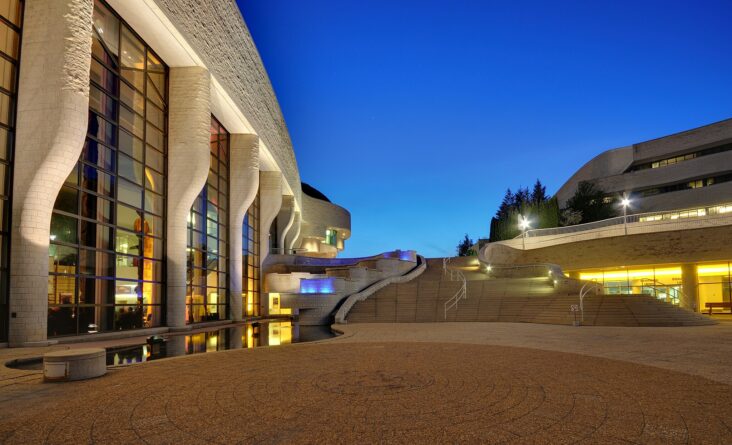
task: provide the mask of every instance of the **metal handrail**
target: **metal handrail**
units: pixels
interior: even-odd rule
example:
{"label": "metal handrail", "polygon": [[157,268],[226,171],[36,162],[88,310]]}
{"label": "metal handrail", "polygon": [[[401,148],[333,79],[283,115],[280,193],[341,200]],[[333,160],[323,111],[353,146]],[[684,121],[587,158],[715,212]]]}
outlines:
{"label": "metal handrail", "polygon": [[581,318],[581,322],[584,322],[584,312],[583,301],[585,297],[588,293],[594,289],[597,295],[598,290],[602,291],[602,285],[599,283],[593,281],[589,281],[582,287],[579,294]]}
{"label": "metal handrail", "polygon": [[[450,281],[456,281],[455,278],[462,281],[461,285],[457,292],[449,299],[445,302],[444,307],[444,313],[445,321],[447,318],[447,312],[454,307],[457,307],[459,300],[467,298],[466,279],[464,275],[461,271],[456,271],[450,270]],[[457,272],[454,275],[453,272]]]}
{"label": "metal handrail", "polygon": [[462,281],[461,285],[457,292],[449,299],[444,303],[444,315],[447,320],[447,312],[454,307],[457,307],[458,303],[461,299],[467,298],[466,283],[466,279],[463,273],[459,270],[455,270],[448,267],[452,259],[451,257],[445,257],[443,260],[443,275],[448,276],[450,281]]}
{"label": "metal handrail", "polygon": [[[641,287],[647,287],[653,289],[656,293],[655,297],[657,298],[657,294],[664,291],[658,287],[660,286],[667,289],[666,294],[671,295],[668,291],[670,287],[676,292],[676,296],[671,298],[671,303],[674,305],[679,305],[679,293],[686,299],[686,295],[683,290],[674,288],[674,286],[662,283],[654,279],[646,278],[641,278]],[[647,283],[651,283],[653,285],[648,285]]]}

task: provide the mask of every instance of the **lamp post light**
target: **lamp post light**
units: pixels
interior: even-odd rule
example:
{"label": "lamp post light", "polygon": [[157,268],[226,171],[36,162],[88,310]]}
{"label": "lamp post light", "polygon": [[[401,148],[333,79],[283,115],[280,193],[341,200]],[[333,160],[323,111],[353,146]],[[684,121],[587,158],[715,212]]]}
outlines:
{"label": "lamp post light", "polygon": [[630,199],[626,196],[625,195],[621,201],[621,204],[623,208],[624,229],[624,234],[627,235],[627,209],[630,204]]}
{"label": "lamp post light", "polygon": [[522,242],[523,250],[525,250],[526,249],[525,244],[526,235],[527,231],[530,227],[530,222],[527,218],[522,215],[519,215],[519,227],[522,231]]}

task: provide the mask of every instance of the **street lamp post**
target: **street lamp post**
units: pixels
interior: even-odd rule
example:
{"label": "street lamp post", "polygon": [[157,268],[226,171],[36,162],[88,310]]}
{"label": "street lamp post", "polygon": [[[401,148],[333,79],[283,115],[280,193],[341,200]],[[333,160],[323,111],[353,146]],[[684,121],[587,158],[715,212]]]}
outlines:
{"label": "street lamp post", "polygon": [[630,204],[630,201],[627,196],[624,196],[621,202],[621,204],[623,208],[624,230],[624,234],[627,235],[627,209]]}
{"label": "street lamp post", "polygon": [[523,250],[527,249],[526,248],[525,243],[527,230],[530,228],[530,221],[522,215],[519,215],[519,226],[522,231],[522,242]]}

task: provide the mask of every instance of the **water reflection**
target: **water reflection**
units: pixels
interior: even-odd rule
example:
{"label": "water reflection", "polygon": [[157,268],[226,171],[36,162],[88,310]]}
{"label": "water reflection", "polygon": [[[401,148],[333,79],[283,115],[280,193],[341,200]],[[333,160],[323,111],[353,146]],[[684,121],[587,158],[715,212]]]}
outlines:
{"label": "water reflection", "polygon": [[111,348],[107,350],[107,365],[129,365],[162,358],[232,349],[238,349],[280,345],[292,343],[314,341],[330,338],[334,336],[329,327],[325,326],[304,326],[288,321],[281,322],[267,322],[255,323],[211,330],[185,335],[169,336],[164,343],[117,348]]}

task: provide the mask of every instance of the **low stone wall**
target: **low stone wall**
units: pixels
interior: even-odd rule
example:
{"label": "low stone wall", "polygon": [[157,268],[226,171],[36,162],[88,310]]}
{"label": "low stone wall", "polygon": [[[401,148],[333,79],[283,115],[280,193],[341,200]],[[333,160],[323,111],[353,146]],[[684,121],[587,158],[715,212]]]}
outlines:
{"label": "low stone wall", "polygon": [[520,264],[553,263],[560,265],[564,270],[598,268],[620,266],[634,266],[664,263],[694,263],[704,261],[726,261],[732,257],[729,247],[732,243],[732,227],[724,226],[654,233],[648,233],[580,241],[541,248],[524,250],[494,243],[486,247],[481,253],[481,260],[490,264]]}

